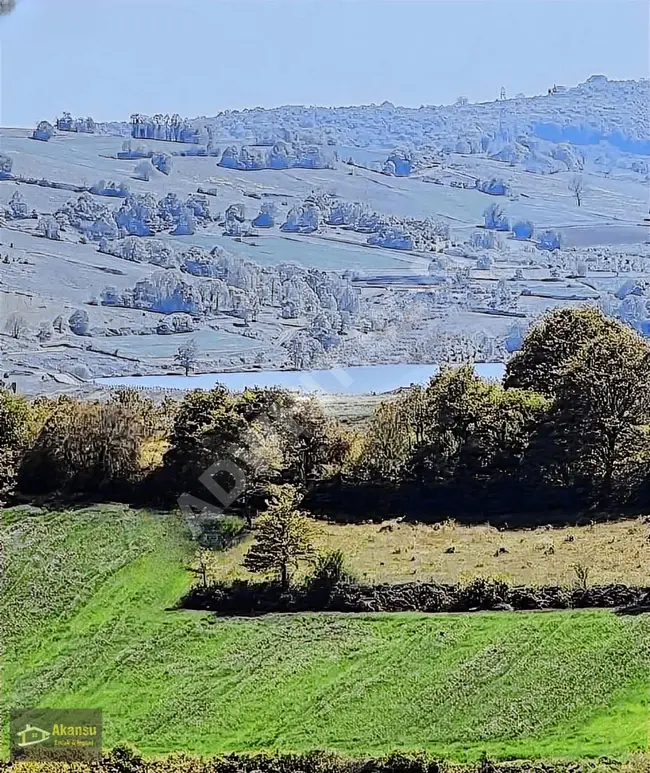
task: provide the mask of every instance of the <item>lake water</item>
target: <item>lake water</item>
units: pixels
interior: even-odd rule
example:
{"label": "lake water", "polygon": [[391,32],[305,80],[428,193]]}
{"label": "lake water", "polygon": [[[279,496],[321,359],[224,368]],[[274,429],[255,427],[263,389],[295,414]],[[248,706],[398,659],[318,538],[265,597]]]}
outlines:
{"label": "lake water", "polygon": [[[383,393],[414,384],[425,384],[438,370],[438,365],[389,365],[363,366],[332,370],[294,371],[272,371],[204,374],[185,377],[177,375],[110,378],[98,379],[96,382],[111,386],[132,386],[148,388],[191,389],[209,389],[220,383],[234,391],[240,391],[246,387],[279,387],[306,392],[354,394]],[[474,366],[476,372],[484,378],[500,380],[503,376],[505,367],[502,363],[481,363]]]}

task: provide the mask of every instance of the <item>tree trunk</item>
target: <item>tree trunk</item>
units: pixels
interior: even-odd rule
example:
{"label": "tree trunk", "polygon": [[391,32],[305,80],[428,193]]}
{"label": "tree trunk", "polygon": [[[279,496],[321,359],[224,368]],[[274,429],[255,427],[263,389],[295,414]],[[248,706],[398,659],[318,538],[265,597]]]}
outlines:
{"label": "tree trunk", "polygon": [[601,505],[610,505],[613,495],[613,480],[616,446],[618,437],[618,433],[614,432],[609,435],[607,442],[605,465],[601,495]]}
{"label": "tree trunk", "polygon": [[281,566],[281,586],[283,590],[287,590],[289,586],[288,566],[286,562],[283,562]]}

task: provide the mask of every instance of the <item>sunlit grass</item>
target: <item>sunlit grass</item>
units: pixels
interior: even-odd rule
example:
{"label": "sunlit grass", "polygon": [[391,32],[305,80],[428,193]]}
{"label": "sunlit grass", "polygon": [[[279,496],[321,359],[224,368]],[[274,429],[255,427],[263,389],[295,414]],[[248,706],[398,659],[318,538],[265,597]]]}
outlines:
{"label": "sunlit grass", "polygon": [[171,610],[192,579],[187,570],[188,548],[179,520],[115,507],[18,518],[4,528],[6,570],[0,607],[7,643],[3,679],[3,704],[103,708],[106,746],[129,741],[148,755],[180,750],[202,754],[263,749],[298,750],[325,748],[356,755],[377,754],[396,750],[423,750],[460,760],[479,757],[483,750],[495,757],[544,757],[621,756],[646,746],[648,719],[648,623],[645,617],[625,618],[603,611],[551,613],[485,613],[470,615],[306,615],[217,620],[210,615]]}
{"label": "sunlit grass", "polygon": [[[405,523],[365,524],[351,525],[319,524],[317,546],[321,550],[342,550],[358,579],[369,582],[404,582],[416,580],[432,580],[452,583],[469,581],[477,577],[501,579],[514,584],[542,585],[547,584],[571,585],[580,582],[576,567],[586,567],[588,584],[621,582],[633,585],[650,585],[650,526],[641,519],[579,527],[530,529],[501,531],[491,526],[463,526],[451,521],[438,525],[417,525]],[[212,566],[213,579],[232,579],[236,577],[252,577],[240,567],[250,543],[250,538],[222,556]]]}

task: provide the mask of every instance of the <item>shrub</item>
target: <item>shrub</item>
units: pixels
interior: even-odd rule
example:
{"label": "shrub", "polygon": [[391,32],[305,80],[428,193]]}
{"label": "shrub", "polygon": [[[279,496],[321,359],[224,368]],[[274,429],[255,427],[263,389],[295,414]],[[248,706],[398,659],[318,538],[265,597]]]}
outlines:
{"label": "shrub", "polygon": [[19,465],[30,435],[31,413],[30,407],[24,399],[15,395],[0,387],[0,504],[5,502],[14,493]]}

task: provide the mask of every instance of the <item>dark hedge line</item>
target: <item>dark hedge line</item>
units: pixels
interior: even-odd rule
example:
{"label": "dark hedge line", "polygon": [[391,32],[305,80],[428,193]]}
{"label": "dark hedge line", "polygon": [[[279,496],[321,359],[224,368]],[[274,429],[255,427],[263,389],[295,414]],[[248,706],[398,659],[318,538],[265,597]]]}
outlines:
{"label": "dark hedge line", "polygon": [[325,611],[357,613],[364,612],[465,612],[481,610],[505,611],[592,608],[628,608],[631,612],[650,607],[650,588],[615,584],[582,588],[509,586],[504,583],[478,580],[466,585],[459,585],[417,582],[398,584],[364,585],[343,583],[328,587],[314,585],[296,586],[285,589],[277,582],[257,582],[239,581],[195,586],[181,602],[182,608],[213,611],[222,616],[248,616],[272,613],[311,612]]}
{"label": "dark hedge line", "polygon": [[[611,506],[602,511],[584,504],[591,501],[588,489],[554,487],[541,481],[530,483],[509,478],[490,481],[468,478],[458,482],[424,486],[414,482],[392,483],[383,481],[361,482],[338,481],[315,482],[307,493],[304,504],[315,516],[335,522],[354,523],[369,521],[380,522],[400,516],[422,523],[436,523],[452,518],[466,525],[489,523],[493,525],[512,528],[532,528],[545,524],[557,525],[574,524],[613,517]],[[626,505],[630,515],[636,515],[647,507],[645,501]]]}
{"label": "dark hedge line", "polygon": [[383,758],[353,759],[322,752],[315,752],[298,755],[231,755],[204,759],[185,755],[173,755],[153,760],[146,760],[128,750],[116,749],[98,762],[83,764],[21,762],[15,763],[0,762],[0,773],[605,773],[639,773],[650,770],[643,758],[625,764],[608,758],[597,761],[571,762],[516,761],[495,763],[484,756],[480,762],[468,764],[454,764],[432,758],[425,755],[411,755],[396,753]]}

